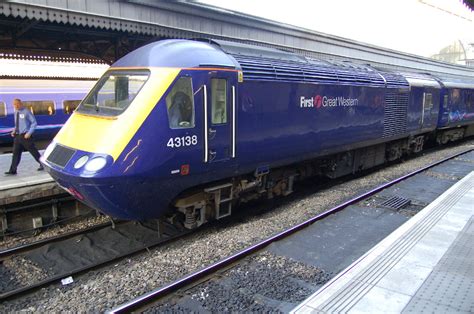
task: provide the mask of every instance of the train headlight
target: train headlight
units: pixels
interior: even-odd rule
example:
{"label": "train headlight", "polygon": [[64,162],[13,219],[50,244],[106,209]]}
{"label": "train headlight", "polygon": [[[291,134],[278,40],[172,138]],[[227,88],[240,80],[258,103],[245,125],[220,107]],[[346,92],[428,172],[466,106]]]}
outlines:
{"label": "train headlight", "polygon": [[78,169],[82,167],[89,161],[89,157],[86,155],[84,155],[75,162],[74,167],[76,169]]}
{"label": "train headlight", "polygon": [[86,163],[85,168],[87,171],[94,172],[98,171],[103,168],[106,164],[107,162],[106,158],[102,157],[95,157]]}

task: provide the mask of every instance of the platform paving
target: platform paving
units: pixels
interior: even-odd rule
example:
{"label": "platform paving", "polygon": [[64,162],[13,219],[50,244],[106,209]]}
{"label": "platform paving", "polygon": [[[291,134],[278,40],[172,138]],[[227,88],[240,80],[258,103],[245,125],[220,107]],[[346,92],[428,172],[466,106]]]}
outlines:
{"label": "platform paving", "polygon": [[17,170],[17,175],[5,175],[4,172],[8,171],[11,163],[12,154],[6,154],[0,155],[0,206],[32,199],[49,196],[62,193],[64,192],[54,181],[50,175],[45,171],[37,171],[38,164],[28,152],[24,152],[19,166]]}
{"label": "platform paving", "polygon": [[474,172],[471,172],[428,205],[411,219],[406,222],[357,260],[342,271],[326,284],[294,309],[290,313],[322,313],[347,312],[356,313],[360,312],[383,313],[419,313],[423,312],[438,313],[455,312],[474,313]]}

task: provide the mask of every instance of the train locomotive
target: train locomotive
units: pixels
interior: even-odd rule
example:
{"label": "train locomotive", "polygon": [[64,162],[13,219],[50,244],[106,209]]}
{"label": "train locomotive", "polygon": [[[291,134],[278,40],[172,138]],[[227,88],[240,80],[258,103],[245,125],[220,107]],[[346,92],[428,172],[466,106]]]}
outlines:
{"label": "train locomotive", "polygon": [[474,134],[474,78],[441,77],[424,73],[397,73],[359,64],[318,60],[279,50],[221,41],[163,40],[143,46],[115,62],[89,93],[46,150],[42,161],[53,178],[76,198],[110,216],[138,221],[172,216],[188,228],[194,228],[208,221],[229,216],[237,203],[261,197],[270,197],[292,193],[294,181],[310,176],[321,175],[335,178],[375,166],[422,150],[425,142],[430,140],[446,143]]}

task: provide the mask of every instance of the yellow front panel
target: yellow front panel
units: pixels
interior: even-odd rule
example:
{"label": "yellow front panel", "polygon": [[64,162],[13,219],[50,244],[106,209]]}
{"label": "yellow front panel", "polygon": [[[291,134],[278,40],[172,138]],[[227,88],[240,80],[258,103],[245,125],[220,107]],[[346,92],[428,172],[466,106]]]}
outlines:
{"label": "yellow front panel", "polygon": [[151,73],[148,80],[139,93],[124,113],[115,118],[97,117],[81,114],[77,112],[72,115],[64,126],[56,136],[55,141],[69,147],[89,152],[109,154],[115,161],[127,145],[148,116],[158,101],[178,75],[181,69],[173,68],[150,68]]}

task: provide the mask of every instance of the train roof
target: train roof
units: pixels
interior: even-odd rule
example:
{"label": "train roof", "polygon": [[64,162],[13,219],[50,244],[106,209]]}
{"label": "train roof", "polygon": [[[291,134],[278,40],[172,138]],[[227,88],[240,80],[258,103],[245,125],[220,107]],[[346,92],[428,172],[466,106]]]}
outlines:
{"label": "train roof", "polygon": [[172,39],[154,42],[141,47],[133,51],[116,61],[112,66],[115,67],[172,67],[185,68],[208,67],[226,67],[240,69],[239,64],[231,57],[216,46],[205,42],[188,40]]}
{"label": "train roof", "polygon": [[328,84],[345,84],[383,87],[408,88],[408,83],[403,76],[396,73],[380,71],[368,65],[357,64],[350,62],[327,61],[307,57],[291,52],[270,48],[218,40],[212,40],[211,42],[219,46],[224,51],[235,58],[241,65],[245,79],[276,81],[291,81],[306,82]]}
{"label": "train roof", "polygon": [[272,81],[287,81],[329,84],[341,84],[380,87],[399,88],[409,88],[409,86],[428,86],[438,88],[442,85],[449,88],[474,88],[474,80],[469,79],[446,77],[435,77],[428,74],[412,73],[399,73],[375,68],[368,65],[345,62],[314,59],[288,51],[272,48],[227,41],[203,39],[199,40],[170,39],[150,43],[131,52],[114,63],[112,67],[173,67],[182,68],[221,67],[237,69],[243,71],[244,80]]}
{"label": "train roof", "polygon": [[441,86],[438,80],[432,76],[428,74],[422,73],[415,73],[401,72],[400,74],[404,76],[411,86],[420,87],[426,87],[441,88]]}
{"label": "train roof", "polygon": [[449,88],[461,88],[474,89],[474,78],[469,78],[463,77],[463,78],[448,76],[443,76],[437,75],[437,77],[444,87]]}

